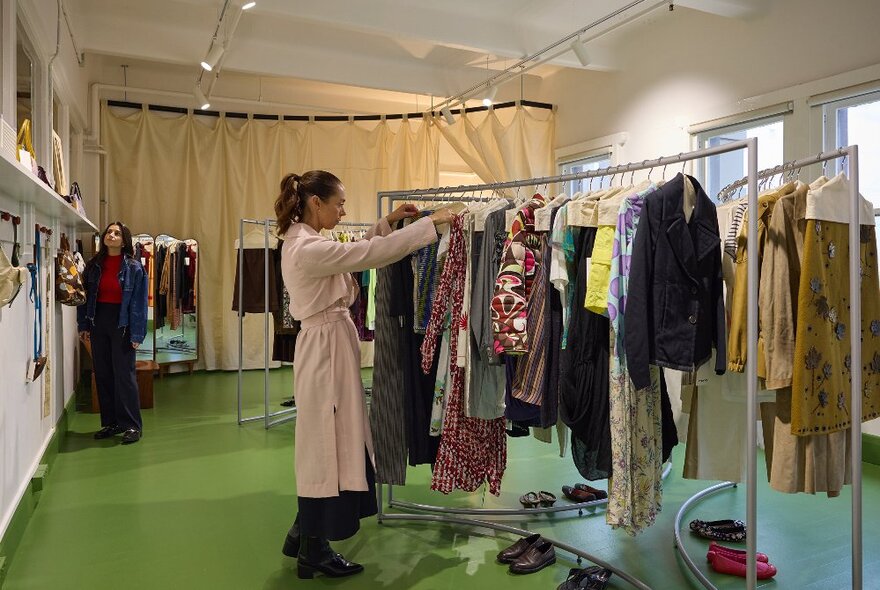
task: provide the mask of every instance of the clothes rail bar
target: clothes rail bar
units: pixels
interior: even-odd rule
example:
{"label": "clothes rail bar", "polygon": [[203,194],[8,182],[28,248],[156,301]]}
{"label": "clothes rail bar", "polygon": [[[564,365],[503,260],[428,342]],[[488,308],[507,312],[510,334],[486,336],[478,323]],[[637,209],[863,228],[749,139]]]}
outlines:
{"label": "clothes rail bar", "polygon": [[[758,178],[763,179],[770,178],[775,175],[804,168],[808,166],[825,162],[843,157],[844,158],[848,155],[847,148],[841,148],[821,153],[815,156],[792,161],[773,167],[762,170],[758,172]],[[731,183],[723,188],[719,192],[719,194],[725,194],[747,185],[747,177]]]}
{"label": "clothes rail bar", "polygon": [[[570,174],[493,183],[409,190],[382,191],[377,194],[377,216],[382,217],[384,200],[388,200],[388,213],[394,201],[410,199],[414,201],[455,201],[470,200],[464,193],[532,186],[539,186],[651,169],[672,164],[681,164],[711,156],[746,150],[749,158],[748,176],[750,189],[750,216],[757,219],[757,199],[754,195],[757,187],[757,138],[750,138],[723,145],[656,159]],[[442,514],[429,516],[385,512],[384,507],[384,483],[377,486],[378,521],[422,521],[486,527],[526,536],[532,532],[488,521],[448,516],[457,509],[397,502],[393,499],[393,486],[388,485],[388,506]],[[750,353],[745,367],[749,377],[749,405],[748,412],[751,423],[756,420],[757,408],[756,400],[757,378],[756,353]],[[554,545],[610,569],[623,579],[640,589],[649,588],[646,584],[617,568],[613,568],[589,555],[557,541],[551,541]],[[757,314],[757,266],[752,262],[748,267],[750,291],[748,306],[749,317],[755,318]],[[756,496],[752,495],[749,502],[747,522],[752,531],[757,531],[756,508]],[[752,460],[747,476],[750,487],[756,490],[756,460]],[[757,322],[748,324],[747,337],[750,342],[757,340]],[[757,224],[749,224],[750,241],[756,242]],[[750,563],[752,580],[756,578],[755,555],[752,551]],[[468,514],[487,514],[484,509],[466,509]],[[511,510],[503,514],[536,513],[536,510],[521,511]],[[756,443],[756,426],[752,424],[750,439]],[[672,467],[667,467],[663,474],[667,476]],[[487,513],[497,515],[498,511],[492,510]],[[439,195],[459,195],[452,197]],[[755,589],[754,581],[750,588]]]}
{"label": "clothes rail bar", "polygon": [[[756,162],[749,162],[750,176],[726,186],[722,192],[749,185],[749,215],[751,219],[757,219],[757,180],[788,171],[841,158],[849,158],[848,174],[850,183],[849,266],[849,282],[851,294],[850,318],[851,366],[862,367],[861,330],[856,327],[861,326],[860,253],[860,223],[852,221],[860,219],[858,156],[858,145],[852,145],[787,163],[751,174],[753,165],[757,168]],[[756,589],[756,561],[757,539],[756,521],[757,467],[757,411],[756,390],[752,389],[755,366],[751,359],[757,358],[757,307],[753,297],[757,297],[757,255],[748,258],[748,285],[749,289],[747,370],[749,378],[748,416],[747,515],[750,531],[747,537],[747,589]],[[857,370],[852,372],[851,389],[851,464],[852,480],[851,535],[852,552],[851,563],[851,588],[859,590],[863,589],[862,474],[862,398],[862,372]],[[705,488],[687,500],[676,517],[674,536],[675,547],[679,550],[688,568],[705,588],[712,590],[718,589],[697,567],[681,543],[680,527],[684,513],[704,499],[721,490],[735,488],[736,484],[729,482]],[[748,224],[747,243],[757,244],[757,224]]]}
{"label": "clothes rail bar", "polygon": [[423,201],[434,200],[420,197],[424,196],[473,192],[555,184],[590,178],[594,178],[656,168],[673,164],[679,164],[698,159],[745,149],[747,140],[742,140],[719,146],[710,147],[676,155],[622,165],[606,167],[595,170],[559,175],[509,181],[480,184],[441,187],[422,189],[383,191],[378,192],[377,216],[381,218],[383,209],[382,204],[383,200],[395,197],[409,198]]}

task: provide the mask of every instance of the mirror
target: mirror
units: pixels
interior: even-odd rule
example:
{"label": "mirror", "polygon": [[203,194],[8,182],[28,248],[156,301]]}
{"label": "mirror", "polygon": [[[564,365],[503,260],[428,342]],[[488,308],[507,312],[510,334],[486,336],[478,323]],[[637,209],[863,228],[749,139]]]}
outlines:
{"label": "mirror", "polygon": [[198,258],[199,250],[197,241],[191,239],[183,240],[163,234],[155,237],[155,253],[153,279],[153,317],[155,360],[160,366],[160,372],[170,364],[187,363],[191,373],[198,356]]}
{"label": "mirror", "polygon": [[147,328],[145,340],[137,351],[137,360],[155,360],[155,332],[154,327],[155,289],[151,287],[154,283],[155,265],[155,242],[153,236],[146,234],[138,234],[132,236],[135,253],[135,258],[139,260],[144,268],[148,279],[148,297]]}

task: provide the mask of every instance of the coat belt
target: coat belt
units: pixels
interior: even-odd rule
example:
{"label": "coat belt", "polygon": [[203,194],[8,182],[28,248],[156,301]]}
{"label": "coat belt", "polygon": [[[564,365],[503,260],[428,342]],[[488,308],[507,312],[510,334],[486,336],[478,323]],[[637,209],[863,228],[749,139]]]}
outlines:
{"label": "coat belt", "polygon": [[333,309],[319,312],[302,320],[301,321],[301,328],[304,329],[334,322],[343,321],[350,318],[350,314],[348,309]]}

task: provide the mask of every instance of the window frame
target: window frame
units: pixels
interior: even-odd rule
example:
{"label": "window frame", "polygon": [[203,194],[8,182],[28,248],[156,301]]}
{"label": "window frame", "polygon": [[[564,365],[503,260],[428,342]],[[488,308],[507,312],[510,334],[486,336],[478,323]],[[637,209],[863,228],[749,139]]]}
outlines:
{"label": "window frame", "polygon": [[[783,152],[785,148],[786,111],[757,118],[749,117],[745,120],[727,125],[701,130],[691,134],[695,149],[702,149],[708,147],[706,143],[710,138],[727,133],[734,133],[759,127],[764,127],[776,123],[782,123]],[[700,159],[693,168],[697,179],[714,201],[717,195],[710,194],[707,180],[711,158],[717,156],[711,156]],[[742,116],[747,117],[747,113]],[[783,162],[785,157],[783,153]]]}
{"label": "window frame", "polygon": [[[861,93],[848,97],[823,103],[821,107],[822,121],[822,145],[824,151],[831,151],[837,149],[839,133],[837,111],[876,102],[880,104],[880,89]],[[833,175],[842,171],[842,159],[838,159],[831,162]],[[850,144],[847,140],[843,148]]]}
{"label": "window frame", "polygon": [[[578,153],[572,154],[557,160],[557,172],[561,175],[567,174],[566,169],[574,165],[583,163],[587,164],[603,160],[608,160],[610,166],[615,165],[615,154],[612,146],[604,146]],[[568,187],[563,186],[561,190],[565,192]]]}

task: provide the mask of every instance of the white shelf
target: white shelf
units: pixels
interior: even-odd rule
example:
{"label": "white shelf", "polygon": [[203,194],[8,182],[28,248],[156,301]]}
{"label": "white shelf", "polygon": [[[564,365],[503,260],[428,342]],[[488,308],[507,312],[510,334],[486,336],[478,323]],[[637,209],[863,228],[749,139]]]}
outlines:
{"label": "white shelf", "polygon": [[59,220],[65,224],[74,224],[77,232],[97,231],[97,227],[89,220],[80,214],[61,197],[29,171],[24,169],[17,161],[8,159],[5,153],[0,153],[0,193],[14,200],[33,204],[39,213],[50,218]]}

